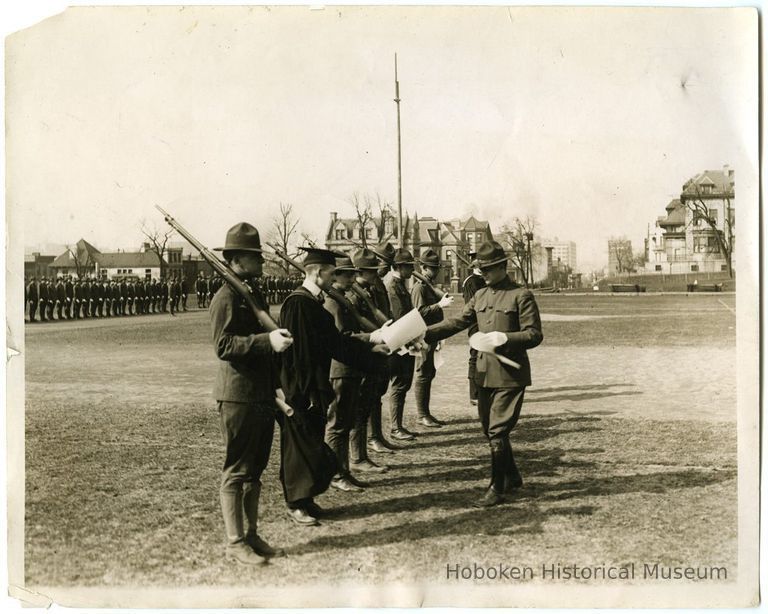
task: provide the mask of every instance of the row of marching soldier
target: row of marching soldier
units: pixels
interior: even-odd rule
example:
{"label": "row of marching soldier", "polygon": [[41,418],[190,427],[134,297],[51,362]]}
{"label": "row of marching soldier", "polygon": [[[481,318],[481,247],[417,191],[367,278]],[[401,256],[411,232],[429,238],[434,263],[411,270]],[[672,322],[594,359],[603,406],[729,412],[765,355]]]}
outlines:
{"label": "row of marching soldier", "polygon": [[[280,312],[279,329],[268,332],[233,288],[224,284],[210,304],[214,348],[220,361],[215,393],[225,448],[225,459],[219,493],[227,538],[226,556],[243,564],[258,564],[285,553],[283,549],[269,545],[258,532],[258,508],[262,474],[269,460],[275,421],[281,426],[280,477],[290,519],[300,526],[313,526],[330,513],[314,500],[330,486],[346,492],[366,488],[358,473],[381,473],[388,469],[370,459],[369,452],[392,453],[417,436],[403,426],[405,397],[414,380],[419,425],[434,430],[446,423],[431,414],[431,384],[435,374],[434,355],[440,340],[473,326],[495,349],[475,356],[475,385],[480,424],[491,448],[491,483],[475,505],[486,508],[500,503],[523,484],[508,439],[521,411],[525,388],[531,381],[526,351],[542,342],[540,318],[532,293],[516,285],[506,274],[506,256],[499,243],[489,242],[479,248],[475,263],[487,285],[470,298],[459,316],[445,320],[443,311],[453,298],[439,295],[430,283],[440,266],[438,256],[428,250],[420,260],[425,276],[409,291],[406,286],[416,263],[409,251],[380,244],[374,251],[362,248],[339,260],[337,252],[305,247],[304,282],[287,297]],[[416,308],[429,326],[425,338],[428,347],[416,358],[408,353],[390,353],[382,341],[386,326],[373,330],[360,324],[377,320],[372,308],[395,321]],[[230,229],[222,253],[231,270],[245,282],[261,276],[264,257],[257,229],[245,222]],[[382,429],[382,399],[389,389],[390,442]],[[496,356],[503,356],[519,370],[502,363]],[[257,299],[266,307],[264,297],[256,290]],[[386,287],[381,279],[391,270]]]}

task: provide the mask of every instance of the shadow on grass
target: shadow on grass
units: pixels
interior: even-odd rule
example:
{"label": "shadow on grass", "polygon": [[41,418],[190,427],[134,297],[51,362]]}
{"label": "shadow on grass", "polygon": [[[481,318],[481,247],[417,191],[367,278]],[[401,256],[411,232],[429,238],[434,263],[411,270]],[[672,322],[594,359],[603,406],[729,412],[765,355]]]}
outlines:
{"label": "shadow on grass", "polygon": [[[603,419],[592,415],[569,412],[564,412],[559,414],[521,416],[519,424],[512,432],[511,438],[513,447],[520,443],[533,443],[567,434],[595,432],[602,430],[596,426]],[[476,429],[457,431],[443,429],[427,432],[420,432],[416,440],[407,444],[407,450],[422,450],[428,448],[446,448],[470,444],[486,444],[487,442],[481,431],[479,419],[476,423]],[[449,436],[459,434],[467,435],[468,439],[458,442]],[[559,428],[564,424],[577,426],[574,428]]]}
{"label": "shadow on grass", "polygon": [[531,403],[561,401],[565,400],[570,401],[586,401],[609,397],[624,396],[633,396],[642,395],[643,393],[639,391],[620,391],[618,392],[597,392],[589,393],[589,392],[569,394],[562,394],[544,397],[540,398],[536,397],[532,398],[526,396],[525,403]]}
{"label": "shadow on grass", "polygon": [[[531,512],[530,506],[514,506],[512,502],[484,510],[468,509],[476,499],[480,497],[483,491],[476,489],[462,489],[429,495],[419,495],[415,497],[424,501],[430,499],[437,500],[445,504],[451,504],[451,509],[462,511],[449,517],[423,520],[358,533],[320,537],[299,545],[291,550],[291,554],[300,555],[329,549],[350,549],[384,545],[421,539],[454,535],[488,535],[542,533],[542,516]],[[380,507],[381,503],[372,506]],[[424,509],[422,504],[418,509]]]}
{"label": "shadow on grass", "polygon": [[589,385],[567,386],[540,388],[529,387],[526,391],[528,393],[535,393],[573,391],[588,391],[605,389],[619,387],[627,387],[634,386],[633,384],[619,383],[615,383],[613,384],[597,384]]}
{"label": "shadow on grass", "polygon": [[[292,550],[292,554],[306,554],[327,549],[351,549],[386,545],[401,542],[450,536],[542,533],[542,524],[548,517],[565,515],[588,516],[598,508],[578,499],[597,496],[612,496],[630,493],[662,493],[672,490],[707,486],[734,478],[737,471],[690,470],[652,473],[644,475],[593,477],[545,485],[534,483],[523,488],[501,505],[485,510],[468,510],[469,506],[482,494],[482,489],[470,488],[431,493],[422,493],[336,508],[334,516],[340,520],[384,513],[419,512],[431,507],[455,511],[451,516],[403,523],[393,526],[355,533],[320,537],[299,545]],[[558,502],[572,500],[575,504],[566,506],[541,507],[549,502]]]}

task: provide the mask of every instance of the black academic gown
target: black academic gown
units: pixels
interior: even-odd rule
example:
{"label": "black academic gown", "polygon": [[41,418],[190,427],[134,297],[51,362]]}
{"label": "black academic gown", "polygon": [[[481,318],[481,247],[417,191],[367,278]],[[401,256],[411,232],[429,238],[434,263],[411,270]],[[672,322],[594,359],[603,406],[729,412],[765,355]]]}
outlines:
{"label": "black academic gown", "polygon": [[[293,344],[280,355],[280,381],[288,404],[296,411],[293,417],[278,416],[281,426],[281,475],[286,501],[290,503],[313,497],[326,491],[331,476],[326,472],[315,472],[310,460],[322,457],[325,418],[328,406],[335,397],[328,378],[332,359],[369,371],[375,369],[378,361],[366,342],[339,332],[332,316],[318,299],[302,286],[289,295],[281,308],[280,325],[290,331],[293,337]],[[315,446],[315,450],[297,449]]]}

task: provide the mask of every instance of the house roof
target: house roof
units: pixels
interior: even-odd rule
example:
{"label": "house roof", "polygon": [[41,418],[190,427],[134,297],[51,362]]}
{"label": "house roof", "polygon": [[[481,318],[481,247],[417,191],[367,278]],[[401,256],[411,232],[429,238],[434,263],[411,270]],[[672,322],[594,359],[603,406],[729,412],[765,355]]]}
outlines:
{"label": "house roof", "polygon": [[462,228],[469,231],[486,230],[489,226],[488,221],[483,221],[477,220],[474,216],[470,216],[464,224]]}
{"label": "house roof", "polygon": [[685,223],[685,207],[678,199],[674,199],[667,207],[668,215],[663,218],[659,218],[658,223],[659,227],[666,227],[684,225]]}
{"label": "house roof", "polygon": [[99,254],[98,259],[99,265],[104,268],[154,268],[160,266],[160,261],[156,253],[152,251],[147,251],[143,252],[129,252],[107,253]]}
{"label": "house roof", "polygon": [[727,173],[723,170],[706,170],[688,179],[682,189],[683,194],[691,194],[696,195],[698,187],[705,186],[713,186],[714,190],[719,194],[733,194],[735,182],[733,171]]}

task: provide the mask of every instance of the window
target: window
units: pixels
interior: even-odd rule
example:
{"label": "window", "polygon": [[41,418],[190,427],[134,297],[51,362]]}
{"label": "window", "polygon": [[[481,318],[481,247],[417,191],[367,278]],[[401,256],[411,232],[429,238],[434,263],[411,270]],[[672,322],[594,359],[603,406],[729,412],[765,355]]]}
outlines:
{"label": "window", "polygon": [[709,218],[716,224],[717,224],[718,218],[718,210],[716,209],[709,209],[708,212]]}
{"label": "window", "polygon": [[727,272],[728,269],[727,264],[723,264],[722,266],[721,264],[721,271],[723,272]]}
{"label": "window", "polygon": [[130,274],[132,274],[132,269],[128,269],[127,272]]}
{"label": "window", "polygon": [[336,229],[335,234],[335,238],[338,240],[344,239],[344,230],[342,229]]}
{"label": "window", "polygon": [[662,265],[655,265],[655,270],[658,271],[662,271]]}
{"label": "window", "polygon": [[694,253],[719,253],[720,249],[716,237],[707,235],[708,236],[694,236]]}
{"label": "window", "polygon": [[371,239],[372,237],[372,229],[369,227],[368,226],[365,230],[365,235],[366,239]]}
{"label": "window", "polygon": [[698,272],[699,270],[699,268],[697,264],[692,264],[691,267],[691,272]]}

